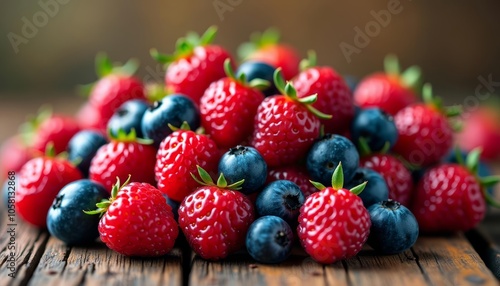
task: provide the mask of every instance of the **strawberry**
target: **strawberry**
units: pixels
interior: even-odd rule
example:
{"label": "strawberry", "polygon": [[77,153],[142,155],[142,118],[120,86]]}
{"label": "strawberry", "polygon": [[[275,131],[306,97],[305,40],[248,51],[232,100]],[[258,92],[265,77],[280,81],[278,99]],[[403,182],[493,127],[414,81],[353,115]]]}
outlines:
{"label": "strawberry", "polygon": [[103,119],[103,117],[98,109],[93,106],[87,100],[80,108],[76,114],[76,119],[82,129],[91,130],[98,132],[104,135],[107,133],[107,120]]}
{"label": "strawberry", "polygon": [[307,97],[298,98],[294,87],[289,82],[285,85],[280,69],[276,69],[274,76],[275,85],[281,94],[267,97],[262,101],[258,108],[254,121],[254,133],[251,141],[251,145],[258,150],[265,160],[269,167],[276,167],[286,165],[293,164],[304,158],[315,139],[319,137],[320,131],[320,122],[319,118],[328,119],[330,115],[325,115],[310,105],[317,100],[317,95],[311,95]]}
{"label": "strawberry", "polygon": [[247,197],[238,191],[234,191],[243,183],[243,180],[230,185],[228,185],[222,173],[220,175],[216,185],[208,173],[198,166],[198,172],[202,181],[198,180],[193,173],[191,173],[194,179],[202,186],[183,200],[178,210],[179,216],[179,226],[186,237],[192,249],[204,259],[215,260],[223,259],[232,253],[242,248],[245,244],[246,233],[255,216],[253,205]]}
{"label": "strawberry", "polygon": [[400,71],[400,67],[396,57],[389,54],[385,59],[385,73],[381,72],[375,73],[366,77],[359,82],[354,92],[354,103],[363,108],[370,107],[378,107],[389,114],[394,115],[403,108],[417,101],[417,96],[413,90],[417,86],[421,76],[420,69],[416,66],[412,66],[402,73]]}
{"label": "strawberry", "polygon": [[7,173],[11,171],[18,172],[20,171],[23,165],[31,159],[38,155],[38,152],[29,147],[23,140],[21,135],[14,135],[3,142],[0,148],[0,181],[7,176]]}
{"label": "strawberry", "polygon": [[424,103],[416,103],[406,107],[399,111],[394,117],[394,122],[398,131],[398,139],[393,149],[394,152],[402,156],[403,159],[416,166],[428,166],[440,161],[447,155],[451,148],[453,143],[453,132],[455,127],[452,122],[448,121],[448,117],[458,116],[460,113],[459,107],[442,108],[441,98],[433,98],[431,84],[426,84],[423,89]]}
{"label": "strawberry", "polygon": [[208,136],[196,133],[190,130],[188,124],[183,124],[180,129],[175,131],[164,139],[161,143],[156,156],[155,173],[158,188],[170,198],[175,201],[180,202],[188,195],[196,189],[199,185],[191,179],[190,174],[197,171],[197,164],[212,174],[217,174],[218,164],[221,154],[216,145]]}
{"label": "strawberry", "polygon": [[120,181],[117,177],[117,182],[113,187],[111,193],[111,199],[103,201],[97,204],[98,209],[93,211],[84,211],[88,214],[102,214],[98,227],[101,241],[105,243],[109,248],[121,254],[128,256],[153,257],[165,255],[171,251],[178,235],[179,230],[170,206],[166,203],[165,199],[160,191],[149,184],[145,183],[133,182],[129,184],[129,179],[120,187]]}
{"label": "strawberry", "polygon": [[500,117],[498,113],[498,108],[493,105],[489,106],[484,105],[472,110],[463,115],[464,121],[463,128],[460,132],[456,134],[457,142],[462,149],[469,151],[480,146],[482,149],[481,155],[482,159],[493,160],[500,157],[500,152],[496,143],[500,141]]}
{"label": "strawberry", "polygon": [[153,147],[148,140],[136,138],[135,129],[128,134],[120,131],[116,137],[112,136],[110,142],[100,147],[94,157],[91,161],[89,171],[89,178],[94,181],[101,183],[106,189],[111,190],[117,177],[124,181],[130,174],[134,181],[154,184],[154,170],[156,154],[156,148]]}
{"label": "strawberry", "polygon": [[293,182],[298,185],[301,190],[303,194],[306,198],[313,193],[317,192],[319,190],[313,186],[310,182],[310,178],[308,174],[306,169],[302,166],[296,165],[286,166],[276,168],[269,171],[268,177],[266,183],[269,183],[273,181],[280,180],[288,180]]}
{"label": "strawberry", "polygon": [[333,68],[325,66],[316,66],[316,56],[314,52],[310,52],[308,59],[301,62],[302,71],[294,78],[293,83],[299,98],[305,97],[312,94],[317,94],[317,101],[312,105],[317,109],[324,113],[333,115],[331,119],[322,119],[321,122],[324,125],[325,133],[339,134],[349,129],[352,120],[354,116],[354,107],[351,92],[344,80]]}
{"label": "strawberry", "polygon": [[[137,68],[137,63],[133,60],[129,60],[124,66],[114,66],[106,55],[102,54],[98,54],[96,58],[96,66],[97,72],[100,78],[95,84],[88,86],[89,90],[89,105],[93,107],[84,107],[84,115],[91,115],[92,122],[96,121],[92,127],[96,127],[103,131],[107,130],[105,128],[107,122],[118,108],[125,102],[132,99],[146,100],[143,83],[137,78],[132,76]],[[89,118],[82,117],[82,121],[89,120]]]}
{"label": "strawberry", "polygon": [[278,31],[274,29],[268,29],[261,34],[257,33],[252,34],[250,43],[246,43],[240,46],[238,52],[241,58],[242,58],[246,61],[250,60],[262,62],[283,70],[283,74],[286,80],[290,80],[299,73],[299,69],[300,57],[295,49],[286,44],[279,43],[279,38],[280,36]]}
{"label": "strawberry", "polygon": [[220,46],[211,44],[216,36],[217,28],[212,26],[200,37],[193,33],[188,37],[178,39],[176,50],[173,55],[167,55],[161,54],[155,49],[151,49],[151,55],[154,59],[163,64],[168,64],[165,77],[166,89],[171,93],[178,93],[185,94],[198,104],[206,88],[213,82],[225,77],[224,62],[227,58],[232,58],[228,51]]}
{"label": "strawberry", "polygon": [[264,100],[264,95],[255,87],[264,82],[261,80],[255,80],[250,83],[246,83],[244,75],[236,79],[229,58],[225,62],[226,77],[212,83],[205,92],[200,101],[200,108],[202,125],[205,130],[217,144],[221,148],[231,148],[241,143],[251,135],[253,131],[253,122],[247,118],[254,118],[259,104]]}
{"label": "strawberry", "polygon": [[421,179],[417,188],[412,206],[412,210],[416,217],[421,230],[425,232],[445,232],[466,231],[475,227],[484,218],[486,211],[486,202],[496,207],[500,207],[500,203],[495,202],[485,189],[500,181],[500,177],[494,176],[479,178],[477,174],[480,153],[480,149],[475,149],[467,156],[465,166],[461,156],[457,159],[463,164],[453,164],[455,163],[442,164],[428,169]]}
{"label": "strawberry", "polygon": [[55,156],[55,151],[51,143],[47,147],[46,155],[32,159],[27,162],[23,166],[19,173],[19,186],[16,190],[16,210],[20,217],[27,222],[37,227],[42,228],[46,228],[46,219],[50,206],[60,190],[66,185],[83,177],[80,171],[68,161],[63,158]]}
{"label": "strawberry", "polygon": [[360,167],[370,168],[380,174],[384,179],[389,190],[389,198],[398,202],[405,206],[409,206],[413,190],[413,180],[410,172],[398,158],[390,154],[375,153],[367,156],[362,156],[360,160]]}
{"label": "strawberry", "polygon": [[355,256],[361,249],[368,238],[371,224],[369,213],[363,205],[362,199],[357,196],[361,192],[367,183],[364,183],[349,190],[343,188],[343,175],[342,164],[339,163],[332,176],[332,187],[325,187],[320,183],[312,182],[320,191],[309,196],[300,210],[299,221],[299,225],[297,229],[298,236],[302,246],[309,255],[315,260],[320,263],[328,264]]}

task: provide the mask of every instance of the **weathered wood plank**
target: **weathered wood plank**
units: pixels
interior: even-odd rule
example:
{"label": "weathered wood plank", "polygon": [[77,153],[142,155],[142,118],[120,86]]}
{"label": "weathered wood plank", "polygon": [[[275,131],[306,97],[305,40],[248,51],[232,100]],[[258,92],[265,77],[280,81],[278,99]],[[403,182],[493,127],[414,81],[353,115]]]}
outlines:
{"label": "weathered wood plank", "polygon": [[498,282],[491,272],[486,266],[477,253],[466,239],[463,234],[455,234],[457,235],[434,237],[421,237],[413,249],[415,255],[423,273],[429,280],[429,285],[498,285]]}

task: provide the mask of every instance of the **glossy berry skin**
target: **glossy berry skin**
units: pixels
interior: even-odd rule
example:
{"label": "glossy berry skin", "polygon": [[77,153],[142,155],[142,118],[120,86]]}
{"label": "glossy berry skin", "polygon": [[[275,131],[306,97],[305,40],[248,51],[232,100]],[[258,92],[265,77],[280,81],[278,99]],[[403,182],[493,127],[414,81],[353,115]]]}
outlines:
{"label": "glossy berry skin", "polygon": [[275,69],[274,67],[266,63],[257,61],[244,61],[238,68],[236,72],[236,78],[238,78],[243,74],[245,74],[245,79],[249,82],[254,79],[260,79],[268,81],[270,83],[269,87],[265,88],[262,92],[265,96],[269,96],[279,94],[279,92],[275,86],[273,76]]}
{"label": "glossy berry skin", "polygon": [[247,57],[247,60],[257,61],[266,63],[275,68],[281,68],[283,72],[283,75],[286,80],[290,80],[299,73],[299,67],[301,59],[296,50],[290,46],[283,44],[268,44],[258,49],[252,53]]}
{"label": "glossy berry skin", "polygon": [[47,145],[52,141],[56,154],[58,154],[66,150],[69,141],[76,133],[80,131],[80,128],[77,122],[72,118],[68,116],[58,115],[53,115],[42,122],[36,129],[32,144],[33,149],[43,154],[45,153]]}
{"label": "glossy berry skin", "polygon": [[355,90],[353,95],[355,103],[362,108],[377,107],[383,110],[390,115],[395,115],[400,110],[411,104],[416,102],[417,98],[414,92],[403,84],[401,78],[398,76],[393,76],[383,73],[376,73],[361,80]]}
{"label": "glossy berry skin", "polygon": [[[481,160],[478,163],[477,173],[480,178],[485,177],[487,177],[493,175],[493,172],[490,167],[487,163]],[[451,150],[445,158],[443,162],[444,163],[459,163],[455,150]],[[468,153],[465,151],[461,150],[460,152],[460,156],[461,156],[463,162],[466,162],[466,158]],[[492,186],[493,187],[488,187],[487,190],[490,194],[494,194],[494,187]]]}
{"label": "glossy berry skin", "polygon": [[297,90],[298,97],[305,97],[313,94],[317,94],[317,100],[312,106],[324,113],[331,115],[332,119],[322,119],[321,122],[324,125],[325,133],[333,133],[338,134],[349,129],[352,120],[354,115],[354,107],[351,92],[344,80],[336,71],[329,67],[311,67],[301,72],[293,81],[294,85]]}
{"label": "glossy berry skin", "polygon": [[130,100],[124,103],[118,108],[110,119],[107,124],[108,133],[109,133],[113,136],[117,136],[119,130],[122,130],[129,134],[133,128],[136,132],[137,137],[143,138],[141,126],[142,117],[150,105],[144,100],[133,99],[135,100]]}
{"label": "glossy berry skin", "polygon": [[205,46],[199,46],[195,48],[190,55],[181,58],[170,64],[167,69],[165,77],[166,89],[174,93],[185,94],[197,104],[205,91],[211,83],[220,79],[226,76],[224,69],[224,61],[228,58],[232,58],[230,54],[222,47],[215,45],[207,45]]}
{"label": "glossy berry skin", "polygon": [[277,95],[266,97],[263,102],[259,105],[254,122],[254,133],[252,138],[251,145],[258,150],[264,158],[269,168],[293,164],[304,158],[317,137],[319,137],[320,127],[320,121],[301,104],[291,100],[282,95]]}
{"label": "glossy berry skin", "polygon": [[350,189],[367,181],[367,183],[363,191],[358,195],[363,201],[363,205],[367,208],[374,204],[384,201],[388,200],[389,196],[389,191],[386,183],[384,179],[380,174],[373,170],[368,168],[358,168],[355,173],[354,178],[345,185],[346,189]]}
{"label": "glossy berry skin", "polygon": [[180,203],[184,198],[195,190],[200,185],[193,179],[190,174],[197,174],[197,164],[212,175],[217,174],[218,163],[220,158],[219,151],[214,141],[205,135],[197,134],[195,132],[187,130],[179,130],[174,132],[162,141],[158,150],[154,169],[157,183],[157,187],[171,199]]}
{"label": "glossy berry skin", "polygon": [[142,182],[151,184],[155,184],[154,170],[156,155],[156,150],[153,146],[141,144],[137,142],[123,142],[115,140],[111,140],[110,142],[100,147],[93,159],[91,161],[89,172],[89,179],[101,183],[110,193],[117,177],[124,181],[131,175],[131,182]]}
{"label": "glossy berry skin", "polygon": [[0,180],[3,180],[7,175],[9,171],[19,172],[23,165],[28,161],[34,157],[38,152],[27,146],[23,143],[22,139],[18,134],[7,139],[1,144],[0,149]]}
{"label": "glossy berry skin", "polygon": [[263,186],[266,181],[267,175],[267,165],[262,157],[256,149],[252,147],[239,145],[231,149],[227,152],[223,154],[219,162],[218,167],[219,173],[223,173],[226,179],[229,184],[235,183],[243,179],[245,180],[239,191],[247,195],[258,191]]}
{"label": "glossy berry skin", "polygon": [[350,181],[353,177],[359,165],[359,155],[353,143],[348,139],[340,135],[326,134],[323,137],[316,141],[309,151],[307,157],[306,166],[312,180],[319,182],[325,185],[329,184],[333,173],[340,161],[343,167],[345,180]]}
{"label": "glossy berry skin", "polygon": [[389,115],[379,108],[367,108],[360,111],[353,121],[351,127],[351,134],[353,142],[359,142],[360,138],[364,138],[366,141],[370,150],[374,152],[382,150],[385,145],[388,141],[390,149],[394,146],[398,137],[398,131],[394,122],[393,117]]}
{"label": "glossy berry skin", "polygon": [[310,178],[305,167],[296,165],[291,166],[287,166],[275,168],[270,170],[267,179],[267,184],[277,180],[286,180],[291,181],[298,185],[304,196],[306,198],[313,193],[319,190],[313,186],[310,182]]}
{"label": "glossy berry skin", "polygon": [[254,221],[249,227],[246,238],[246,249],[252,258],[261,263],[279,263],[285,261],[291,254],[293,243],[293,233],[291,228],[282,218],[275,216],[264,216]]}
{"label": "glossy berry skin", "polygon": [[50,206],[60,190],[66,185],[82,178],[81,172],[68,161],[64,159],[48,157],[39,157],[30,160],[24,165],[19,173],[19,185],[16,191],[16,213],[25,221],[37,227],[42,228],[46,228],[46,219]]}
{"label": "glossy berry skin", "polygon": [[89,98],[89,102],[92,107],[99,114],[98,118],[100,121],[98,125],[105,126],[116,110],[124,103],[133,99],[146,100],[144,91],[144,87],[141,81],[135,77],[117,74],[110,74],[104,77],[103,77],[94,85]]}
{"label": "glossy berry skin", "polygon": [[90,104],[87,100],[80,108],[77,112],[75,117],[78,123],[83,130],[93,130],[98,132],[104,135],[107,133],[107,123],[108,119],[105,119],[98,109]]}
{"label": "glossy berry skin", "polygon": [[457,164],[443,164],[429,169],[424,175],[417,187],[411,209],[417,219],[421,232],[445,232],[466,231],[475,227],[484,217],[486,210],[486,203],[482,193],[481,187],[475,176],[468,171],[465,167]]}
{"label": "glossy berry skin", "polygon": [[396,254],[407,250],[414,245],[418,238],[419,232],[419,227],[416,219],[412,212],[404,206],[395,201],[390,200],[388,201],[382,201],[373,205],[368,208],[372,225],[371,224],[370,233],[368,240],[368,244],[378,252],[382,254]]}
{"label": "glossy berry skin", "polygon": [[295,227],[297,223],[297,219],[299,215],[300,208],[304,204],[305,198],[299,187],[293,182],[285,180],[278,180],[270,183],[264,187],[257,197],[255,205],[258,216],[263,216],[270,215],[277,216],[283,219],[291,226]]}
{"label": "glossy berry skin", "polygon": [[72,162],[76,162],[76,166],[82,173],[84,177],[88,177],[90,165],[92,159],[95,155],[100,147],[104,145],[108,142],[107,138],[100,133],[96,131],[90,130],[82,130],[73,136],[69,142],[67,147],[68,159]]}
{"label": "glossy berry skin", "polygon": [[387,185],[389,192],[389,199],[391,199],[400,202],[402,205],[409,206],[409,205],[413,190],[413,183],[412,176],[410,172],[399,159],[389,154],[374,154],[361,158],[360,165],[362,167],[368,168],[373,170],[380,174],[384,179]]}
{"label": "glossy berry skin", "polygon": [[154,145],[158,147],[162,140],[174,131],[167,125],[172,125],[179,128],[185,120],[192,130],[196,130],[200,125],[200,116],[198,108],[190,98],[182,94],[172,94],[167,96],[160,101],[156,101],[151,107],[147,109],[143,116],[141,125],[143,136],[154,141]]}
{"label": "glossy berry skin", "polygon": [[221,189],[216,186],[202,186],[184,199],[179,208],[179,224],[191,247],[191,249],[204,259],[211,260],[217,260],[222,259],[245,246],[245,240],[247,231],[250,225],[254,220],[254,210],[252,204],[246,196],[237,191]]}
{"label": "glossy berry skin", "polygon": [[219,147],[224,148],[231,148],[241,143],[252,135],[253,129],[253,121],[248,119],[254,118],[259,104],[264,100],[264,95],[258,90],[245,85],[232,78],[227,77],[214,82],[209,86],[200,100],[201,123],[207,134],[209,134]]}
{"label": "glossy berry skin", "polygon": [[439,111],[432,107],[424,104],[414,104],[403,109],[395,115],[394,121],[398,130],[398,139],[393,151],[401,156],[412,165],[421,166],[429,166],[440,161],[447,155],[453,144],[453,131],[448,121],[446,116]]}
{"label": "glossy berry skin", "polygon": [[146,183],[132,182],[118,191],[118,195],[113,201],[99,222],[98,228],[101,240],[111,249],[126,256],[153,257],[161,256],[167,254],[173,247],[179,232],[178,227],[170,207],[166,202],[160,191]]}
{"label": "glossy berry skin", "polygon": [[86,179],[82,179],[70,183],[62,188],[57,195],[54,200],[47,215],[47,227],[50,234],[68,245],[82,245],[92,243],[99,237],[98,226],[100,220],[99,216],[90,216],[84,213],[83,210],[90,210],[94,209],[96,204],[109,196],[108,191],[100,184]]}
{"label": "glossy berry skin", "polygon": [[299,223],[297,230],[298,236],[303,247],[310,256],[319,263],[328,264],[355,256],[361,249],[368,238],[371,224],[369,215],[360,198],[349,191],[345,189],[334,190],[331,186],[324,189],[309,196],[300,210],[300,214],[298,219]]}

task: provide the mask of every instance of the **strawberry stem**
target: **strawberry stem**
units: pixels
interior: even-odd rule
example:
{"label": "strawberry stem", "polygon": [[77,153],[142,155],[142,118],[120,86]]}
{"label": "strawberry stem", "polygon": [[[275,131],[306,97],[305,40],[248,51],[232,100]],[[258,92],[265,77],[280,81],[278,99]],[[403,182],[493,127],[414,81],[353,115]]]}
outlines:
{"label": "strawberry stem", "polygon": [[361,194],[364,189],[366,186],[368,182],[369,181],[366,181],[350,189],[350,192],[356,195],[357,195]]}
{"label": "strawberry stem", "polygon": [[316,54],[314,50],[309,50],[308,53],[308,57],[304,59],[302,59],[299,65],[300,66],[300,70],[303,71],[309,68],[315,67],[317,64],[317,58]]}
{"label": "strawberry stem", "polygon": [[342,189],[343,187],[344,181],[344,177],[342,164],[340,161],[338,165],[332,175],[331,183],[332,187],[336,190]]}

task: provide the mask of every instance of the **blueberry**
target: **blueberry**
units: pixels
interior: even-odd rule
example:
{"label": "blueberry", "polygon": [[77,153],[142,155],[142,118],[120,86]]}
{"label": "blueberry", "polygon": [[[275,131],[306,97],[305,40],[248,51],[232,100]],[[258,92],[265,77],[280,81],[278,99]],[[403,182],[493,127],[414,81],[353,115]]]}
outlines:
{"label": "blueberry", "polygon": [[249,61],[242,63],[239,67],[236,72],[236,77],[239,78],[241,74],[245,74],[247,82],[249,82],[254,79],[262,79],[267,81],[271,84],[269,87],[262,91],[265,96],[269,96],[274,95],[279,93],[277,89],[274,84],[273,76],[274,74],[275,68],[268,64],[262,62],[254,61]]}
{"label": "blueberry", "polygon": [[387,185],[383,177],[377,172],[371,169],[367,168],[358,168],[352,180],[348,182],[345,186],[346,189],[350,189],[362,183],[367,182],[366,186],[359,196],[362,200],[365,207],[369,208],[368,207],[376,203],[383,201],[388,200],[389,192]]}
{"label": "blueberry", "polygon": [[170,128],[169,124],[176,127],[180,127],[183,122],[186,121],[192,130],[196,130],[200,125],[200,116],[199,111],[195,103],[187,96],[180,94],[173,94],[165,97],[160,101],[156,101],[153,105],[147,109],[143,116],[141,124],[142,133],[145,138],[153,140],[157,148],[163,139],[173,132]]}
{"label": "blueberry", "polygon": [[351,180],[354,176],[355,172],[359,165],[359,154],[353,143],[348,139],[340,135],[326,134],[313,144],[307,155],[306,167],[312,180],[322,183],[324,185],[331,185],[331,181],[332,175],[339,162],[342,162],[342,166],[344,171],[344,180],[347,182]]}
{"label": "blueberry", "polygon": [[400,253],[408,249],[414,245],[419,235],[419,227],[416,218],[406,207],[395,201],[391,200],[387,200],[373,205],[368,208],[372,224],[368,240],[368,244],[377,251],[382,254],[395,254]]}
{"label": "blueberry", "polygon": [[241,192],[248,195],[257,191],[263,186],[266,181],[267,175],[267,164],[259,152],[254,147],[241,146],[239,145],[232,148],[221,157],[218,167],[219,173],[223,173],[229,184],[235,183],[243,179],[245,180],[240,189]]}
{"label": "blueberry", "polygon": [[256,203],[256,211],[259,217],[269,215],[277,216],[285,220],[289,225],[293,226],[297,225],[297,220],[299,213],[300,207],[304,204],[305,198],[297,184],[287,180],[278,180],[272,182],[265,186],[261,193],[257,196]]}
{"label": "blueberry", "polygon": [[371,151],[379,151],[383,149],[385,144],[388,142],[391,149],[396,142],[398,137],[398,132],[392,117],[380,109],[378,108],[368,108],[366,109],[362,109],[353,120],[351,127],[351,134],[353,142],[358,143],[361,137],[365,139]]}
{"label": "blueberry", "polygon": [[285,261],[289,256],[291,252],[293,243],[293,235],[291,227],[282,219],[276,216],[264,216],[254,221],[249,227],[246,238],[246,248],[251,257],[257,261],[263,263],[279,263]]}
{"label": "blueberry", "polygon": [[99,236],[98,225],[100,217],[97,215],[89,215],[82,212],[85,210],[92,210],[96,209],[96,204],[110,195],[102,184],[85,179],[81,179],[73,182],[62,188],[54,200],[52,205],[49,210],[47,217],[47,226],[50,234],[59,239],[68,245],[83,245],[93,242]]}
{"label": "blueberry", "polygon": [[74,135],[71,139],[68,144],[67,150],[68,154],[68,159],[73,162],[76,162],[76,166],[82,173],[86,177],[88,177],[88,174],[91,160],[95,155],[98,149],[103,145],[107,143],[106,137],[99,133],[95,131],[89,130],[82,130]]}
{"label": "blueberry", "polygon": [[166,199],[166,203],[171,207],[174,217],[175,220],[178,221],[178,211],[180,204],[180,203],[173,200],[169,198],[166,194],[162,194],[165,199]]}
{"label": "blueberry", "polygon": [[109,133],[113,136],[117,136],[119,130],[123,130],[127,135],[133,128],[136,132],[136,137],[143,138],[141,127],[141,123],[143,115],[150,105],[146,101],[141,100],[133,99],[135,100],[130,100],[122,104],[115,112],[108,122],[107,127]]}

